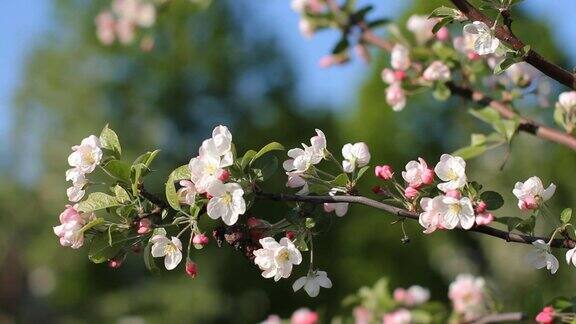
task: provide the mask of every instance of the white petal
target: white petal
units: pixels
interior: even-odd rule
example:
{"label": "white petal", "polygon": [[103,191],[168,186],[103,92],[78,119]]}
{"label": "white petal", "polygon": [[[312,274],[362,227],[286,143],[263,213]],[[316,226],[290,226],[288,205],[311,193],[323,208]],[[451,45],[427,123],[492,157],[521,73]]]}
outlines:
{"label": "white petal", "polygon": [[304,277],[301,277],[294,282],[292,286],[294,292],[295,292],[299,290],[305,285],[307,281],[307,277],[306,276],[302,276]]}

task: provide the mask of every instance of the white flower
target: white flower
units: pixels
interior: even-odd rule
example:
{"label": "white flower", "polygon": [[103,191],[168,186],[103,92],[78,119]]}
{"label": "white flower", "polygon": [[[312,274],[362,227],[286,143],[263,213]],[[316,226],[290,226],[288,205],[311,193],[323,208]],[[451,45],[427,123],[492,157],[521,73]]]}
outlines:
{"label": "white flower", "polygon": [[218,125],[220,126],[215,127],[212,133],[212,140],[216,151],[221,157],[229,153],[231,149],[232,139],[232,135],[229,130],[226,126]]}
{"label": "white flower", "polygon": [[302,188],[295,194],[300,195],[306,195],[309,193],[309,189],[308,184],[304,178],[302,176],[303,172],[295,171],[289,171],[291,172],[286,172],[288,179],[286,183],[286,186],[290,188]]}
{"label": "white flower", "polygon": [[428,168],[428,166],[425,160],[421,158],[418,158],[418,161],[411,161],[407,163],[405,167],[405,171],[402,171],[402,175],[403,179],[407,182],[409,186],[415,188],[419,188],[423,184],[432,184],[434,176],[432,170]]}
{"label": "white flower", "polygon": [[452,229],[459,225],[464,229],[470,229],[474,225],[475,221],[475,216],[474,211],[471,200],[467,197],[463,197],[459,199],[447,196],[444,196],[442,200],[443,204],[444,204],[443,221],[442,225],[448,229]]}
{"label": "white flower", "polygon": [[307,146],[306,144],[302,144],[304,149],[298,148],[290,149],[287,154],[291,159],[284,161],[283,166],[286,171],[294,171],[305,172],[313,165],[315,165],[322,161],[325,156],[326,140],[324,133],[320,130],[316,129],[317,135],[312,137],[310,140],[311,146]]}
{"label": "white flower", "polygon": [[402,87],[397,83],[392,83],[386,90],[386,101],[388,105],[390,105],[393,111],[402,111],[406,104],[406,100],[405,93]]}
{"label": "white flower", "polygon": [[419,217],[419,223],[425,228],[424,233],[428,234],[433,232],[439,228],[443,228],[443,218],[445,207],[443,201],[443,196],[438,196],[431,198],[425,197],[421,199],[420,204],[424,212],[421,213]]}
{"label": "white flower", "polygon": [[316,270],[306,276],[300,278],[295,281],[292,287],[295,292],[299,290],[303,287],[306,292],[310,297],[315,297],[319,295],[320,287],[325,288],[332,288],[332,283],[325,271]]}
{"label": "white flower", "polygon": [[429,67],[424,70],[423,75],[423,79],[427,81],[446,81],[450,80],[451,76],[450,70],[448,66],[442,62],[437,60],[431,63]]}
{"label": "white flower", "polygon": [[438,20],[434,18],[429,18],[424,15],[411,15],[407,21],[407,29],[413,33],[415,37],[418,44],[423,44],[435,36],[432,32],[432,29]]}
{"label": "white flower", "polygon": [[89,182],[86,178],[84,173],[83,173],[77,168],[73,168],[66,171],[66,181],[72,181],[72,186],[67,189],[67,194],[69,201],[74,202],[78,202],[84,197],[85,193],[84,186]]}
{"label": "white flower", "polygon": [[151,249],[151,253],[153,257],[164,257],[164,265],[167,270],[173,270],[181,262],[182,258],[182,246],[181,242],[177,237],[173,237],[169,240],[164,234],[159,234],[152,237],[150,241],[153,244]]}
{"label": "white flower", "polygon": [[74,152],[69,155],[68,160],[69,165],[73,167],[78,169],[78,172],[85,174],[93,172],[96,166],[100,164],[103,154],[100,146],[100,142],[99,138],[91,134],[89,137],[83,139],[80,145],[75,146],[71,147]]}
{"label": "white flower", "polygon": [[308,4],[308,1],[310,0],[292,0],[291,5],[292,10],[298,13],[304,13],[305,10]]}
{"label": "white flower", "polygon": [[467,274],[461,274],[456,277],[455,281],[450,284],[448,296],[453,303],[453,307],[456,312],[464,315],[465,320],[469,321],[473,320],[482,315],[486,312],[486,308],[484,305],[484,292],[485,282],[483,278],[474,276]]}
{"label": "white flower", "polygon": [[493,34],[489,27],[484,23],[479,21],[475,21],[470,24],[466,24],[463,29],[463,33],[464,37],[466,43],[473,43],[473,49],[476,53],[480,55],[484,55],[494,53],[499,45],[499,41]]}
{"label": "white flower", "polygon": [[571,91],[567,92],[564,92],[560,94],[558,98],[558,102],[556,103],[556,107],[559,107],[565,111],[568,112],[572,111],[572,110],[576,109],[576,91]]}
{"label": "white flower", "polygon": [[194,183],[188,180],[182,180],[178,183],[182,186],[181,187],[177,192],[177,195],[181,204],[194,205],[197,192]]}
{"label": "white flower", "polygon": [[315,150],[317,155],[322,155],[320,156],[325,157],[325,152],[327,145],[327,141],[325,135],[322,130],[318,129],[315,129],[317,135],[312,137],[310,140],[311,145],[314,150]]}
{"label": "white flower", "polygon": [[357,167],[360,168],[368,164],[371,157],[368,146],[363,142],[359,142],[351,145],[350,143],[344,145],[342,149],[342,154],[345,160],[342,162],[343,170],[349,173],[353,172]]}
{"label": "white flower", "polygon": [[[324,203],[324,211],[328,213],[335,212],[335,214],[339,217],[343,217],[347,212],[349,207],[349,203],[343,202],[339,203]],[[331,196],[335,196],[338,191],[338,190],[333,188],[329,191],[329,195]]]}
{"label": "white flower", "polygon": [[407,300],[406,300],[409,305],[420,305],[425,303],[429,300],[430,296],[430,291],[427,289],[423,287],[416,285],[412,285],[414,286],[409,287],[406,292],[407,294]]}
{"label": "white flower", "polygon": [[265,278],[274,278],[275,282],[283,278],[287,278],[290,276],[293,266],[301,263],[302,259],[301,253],[289,239],[284,237],[278,243],[271,237],[267,237],[259,240],[262,248],[255,251],[254,252],[255,257],[254,262],[263,271],[261,275]]}
{"label": "white flower", "polygon": [[228,183],[224,184],[219,181],[214,181],[208,188],[207,193],[212,196],[207,206],[207,213],[210,218],[215,219],[221,218],[226,225],[234,225],[238,219],[239,215],[243,215],[246,210],[245,200],[243,199],[244,192],[241,186],[236,183]]}
{"label": "white flower", "polygon": [[434,170],[437,176],[443,181],[446,182],[438,184],[438,187],[441,191],[446,192],[452,190],[456,190],[461,188],[465,186],[467,182],[467,178],[465,172],[466,162],[460,157],[454,157],[448,154],[443,154],[440,159],[439,163],[436,165]]}
{"label": "white flower", "polygon": [[557,259],[551,252],[550,247],[547,243],[540,239],[533,242],[532,243],[535,249],[526,255],[526,261],[537,269],[547,268],[553,275],[557,271],[559,267],[559,263]]}
{"label": "white flower", "polygon": [[218,181],[218,177],[226,166],[227,167],[233,164],[231,157],[227,152],[223,157],[218,154],[213,139],[205,141],[201,149],[199,156],[191,159],[188,166],[191,173],[191,179],[199,193],[204,193],[213,182]]}
{"label": "white flower", "polygon": [[313,37],[316,30],[316,27],[309,19],[303,18],[299,20],[298,28],[302,36],[309,39]]}
{"label": "white flower", "polygon": [[576,247],[574,247],[566,252],[566,261],[569,265],[571,263],[576,266]]}
{"label": "white flower", "polygon": [[410,67],[411,63],[408,48],[400,44],[396,44],[393,48],[391,54],[391,66],[396,70],[406,70]]}
{"label": "white flower", "polygon": [[556,187],[552,182],[547,189],[544,189],[542,182],[538,176],[534,176],[523,182],[517,182],[512,192],[519,199],[518,206],[521,210],[526,210],[535,209],[539,208],[542,203],[550,199],[553,194],[555,193]]}

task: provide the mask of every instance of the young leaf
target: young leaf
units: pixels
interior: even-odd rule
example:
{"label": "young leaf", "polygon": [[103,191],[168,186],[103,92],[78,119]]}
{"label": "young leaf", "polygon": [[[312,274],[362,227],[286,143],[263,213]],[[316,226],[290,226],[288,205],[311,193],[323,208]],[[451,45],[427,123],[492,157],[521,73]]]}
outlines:
{"label": "young leaf", "polygon": [[572,215],[572,208],[565,208],[561,213],[560,218],[563,223],[565,223],[565,224],[570,222]]}
{"label": "young leaf", "polygon": [[152,243],[148,243],[145,248],[143,252],[144,260],[145,265],[148,270],[153,273],[156,273],[160,271],[159,267],[156,264],[154,258],[151,253],[151,248],[153,244]]}
{"label": "young leaf", "polygon": [[179,200],[175,186],[175,182],[182,180],[191,178],[190,171],[187,165],[183,165],[176,169],[171,173],[165,186],[165,192],[167,200],[169,204],[172,208],[176,210],[180,210],[180,205]]}
{"label": "young leaf", "polygon": [[106,125],[102,131],[100,137],[100,143],[102,148],[109,150],[113,152],[117,155],[117,158],[119,158],[121,154],[121,148],[117,134]]}
{"label": "young leaf", "polygon": [[[109,234],[108,232],[102,233],[98,233],[91,241],[89,249],[88,256],[91,261],[95,263],[101,263],[106,261],[116,256],[125,244],[139,237],[126,238],[126,232],[119,232],[115,231]],[[111,240],[112,244],[109,244]]]}
{"label": "young leaf", "polygon": [[256,180],[261,181],[266,181],[269,177],[273,175],[277,168],[278,164],[278,160],[273,154],[257,160],[251,164],[252,169],[256,177]]}
{"label": "young leaf", "polygon": [[371,167],[367,165],[367,166],[362,167],[358,172],[357,176],[356,177],[356,181],[360,179],[363,175],[363,174]]}
{"label": "young leaf", "polygon": [[253,158],[257,153],[257,152],[253,150],[250,150],[246,152],[242,158],[240,165],[241,170],[244,170],[249,164]]}
{"label": "young leaf", "polygon": [[133,166],[138,164],[141,163],[149,167],[158,154],[159,154],[160,150],[156,150],[154,151],[145,153],[136,158],[132,164]]}
{"label": "young leaf", "polygon": [[502,197],[499,193],[492,191],[485,191],[480,195],[480,199],[484,201],[486,203],[488,211],[489,210],[496,210],[502,207],[504,203],[504,201]]}
{"label": "young leaf", "polygon": [[119,185],[116,185],[114,188],[114,192],[117,200],[121,203],[126,203],[130,201],[130,197],[127,191]]}
{"label": "young leaf", "polygon": [[120,205],[120,202],[113,196],[100,192],[96,192],[90,194],[87,199],[79,203],[78,210],[82,212],[89,212],[103,209],[118,206]]}
{"label": "young leaf", "polygon": [[482,154],[485,153],[487,149],[486,145],[480,145],[476,146],[469,146],[461,148],[456,151],[455,150],[452,154],[456,156],[459,156],[465,160],[473,158]]}
{"label": "young leaf", "polygon": [[285,150],[283,146],[280,143],[276,142],[271,142],[259,150],[252,158],[250,162],[250,166],[251,165],[258,159],[267,153],[273,151],[281,151]]}
{"label": "young leaf", "polygon": [[126,163],[122,161],[118,160],[111,160],[102,167],[109,175],[118,179],[125,182],[130,182],[130,166]]}

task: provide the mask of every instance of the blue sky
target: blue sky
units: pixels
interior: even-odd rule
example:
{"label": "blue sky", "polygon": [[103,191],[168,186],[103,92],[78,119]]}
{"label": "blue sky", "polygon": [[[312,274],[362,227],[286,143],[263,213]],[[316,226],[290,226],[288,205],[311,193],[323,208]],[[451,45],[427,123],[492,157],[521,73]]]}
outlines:
{"label": "blue sky", "polygon": [[[356,88],[368,67],[357,60],[343,67],[328,69],[320,69],[317,64],[318,60],[329,51],[337,36],[333,33],[320,33],[311,40],[307,40],[300,36],[297,28],[298,16],[289,9],[289,0],[242,0],[248,5],[258,5],[258,10],[250,11],[255,14],[254,20],[263,25],[279,38],[295,68],[298,80],[298,97],[308,104],[328,105],[335,108],[342,107],[353,102]],[[12,103],[14,91],[18,86],[25,68],[26,57],[36,41],[42,36],[43,31],[50,27],[51,11],[51,0],[19,0],[3,2],[0,13],[0,111],[0,155],[4,155],[12,121]],[[554,28],[554,36],[558,44],[562,44],[570,55],[572,64],[576,63],[576,30],[573,15],[576,11],[576,1],[558,0],[526,0],[522,5],[531,14],[550,23]],[[375,14],[392,18],[399,14],[401,9],[410,4],[408,0],[360,0],[359,4],[372,3],[378,4]]]}

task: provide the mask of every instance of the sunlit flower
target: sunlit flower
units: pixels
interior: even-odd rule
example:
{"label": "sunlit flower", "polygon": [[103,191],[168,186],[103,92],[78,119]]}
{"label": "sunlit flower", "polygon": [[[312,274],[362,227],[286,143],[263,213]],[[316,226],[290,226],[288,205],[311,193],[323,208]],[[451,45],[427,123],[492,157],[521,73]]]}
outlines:
{"label": "sunlit flower", "polygon": [[450,284],[449,289],[448,298],[452,301],[454,310],[458,313],[463,315],[466,320],[472,320],[480,316],[485,312],[484,299],[485,282],[483,278],[474,276],[467,274],[462,274],[457,276],[455,281]]}
{"label": "sunlit flower", "polygon": [[531,243],[534,245],[534,250],[530,251],[526,256],[526,261],[531,265],[537,269],[547,268],[553,275],[557,271],[559,267],[559,263],[557,259],[551,252],[550,246],[547,243],[540,239],[539,239]]}
{"label": "sunlit flower", "polygon": [[80,213],[77,208],[77,205],[73,206],[67,205],[65,210],[59,216],[60,225],[53,227],[53,232],[59,237],[61,246],[69,246],[74,249],[80,248],[84,242],[84,237],[82,229],[86,224],[95,218],[94,213]]}
{"label": "sunlit flower", "polygon": [[391,54],[391,65],[393,69],[398,70],[406,70],[410,67],[411,63],[409,49],[404,46],[400,44],[396,44],[393,48]]}
{"label": "sunlit flower", "polygon": [[402,87],[398,84],[393,84],[386,89],[386,101],[389,106],[395,111],[399,111],[403,110],[406,104],[406,100],[405,93]]}
{"label": "sunlit flower", "polygon": [[423,211],[419,217],[419,223],[425,228],[424,233],[428,234],[434,232],[436,229],[443,228],[443,218],[445,207],[443,201],[443,196],[437,196],[433,198],[424,197],[420,201],[420,205]]}
{"label": "sunlit flower", "polygon": [[236,183],[228,183],[224,184],[219,181],[213,181],[206,192],[212,197],[208,203],[207,208],[207,213],[210,218],[215,219],[221,218],[226,225],[234,225],[238,219],[239,215],[243,215],[246,210],[246,204],[243,196],[244,192],[241,186]]}
{"label": "sunlit flower", "polygon": [[300,195],[307,195],[309,191],[308,184],[304,178],[302,176],[303,172],[297,171],[292,171],[290,172],[286,172],[288,179],[286,183],[286,186],[290,188],[302,188],[295,194]]}
{"label": "sunlit flower", "polygon": [[290,320],[290,324],[314,324],[318,323],[319,318],[317,313],[306,308],[300,308],[293,313]]}
{"label": "sunlit flower", "polygon": [[488,26],[484,23],[479,21],[475,21],[470,24],[466,24],[463,29],[463,34],[466,42],[472,44],[474,50],[477,54],[482,55],[490,54],[495,52],[500,43]]}
{"label": "sunlit flower", "polygon": [[411,324],[412,322],[412,315],[410,311],[406,309],[399,309],[392,312],[384,314],[382,323],[385,324]]}
{"label": "sunlit flower", "polygon": [[101,161],[103,153],[102,152],[99,138],[91,134],[89,137],[83,139],[79,145],[72,147],[73,153],[69,154],[68,161],[69,165],[77,169],[77,173],[78,172],[85,174],[93,172],[97,165],[99,165]]}
{"label": "sunlit flower", "polygon": [[287,154],[291,159],[284,161],[283,168],[288,172],[292,171],[305,172],[313,165],[318,164],[325,156],[326,142],[326,138],[324,134],[321,130],[317,129],[316,130],[317,135],[312,137],[310,140],[311,145],[302,144],[303,148],[294,148],[289,150]]}
{"label": "sunlit flower", "polygon": [[435,18],[429,18],[424,15],[411,15],[407,21],[407,29],[413,33],[418,44],[423,44],[435,36],[432,32],[433,27],[439,20]]}
{"label": "sunlit flower", "polygon": [[194,183],[188,180],[181,180],[179,183],[181,187],[177,192],[177,195],[180,203],[183,204],[190,205],[194,205],[197,192]]}
{"label": "sunlit flower", "polygon": [[421,158],[418,158],[418,161],[411,161],[406,164],[405,169],[402,173],[403,178],[410,187],[417,188],[424,184],[428,185],[432,183],[434,179],[434,172],[428,166],[425,160]]}
{"label": "sunlit flower", "polygon": [[539,177],[533,176],[528,179],[524,182],[517,182],[512,192],[519,199],[518,206],[521,210],[527,210],[538,209],[541,205],[541,204],[550,199],[553,194],[555,193],[556,187],[552,182],[548,188],[544,189],[542,182]]}
{"label": "sunlit flower", "polygon": [[164,257],[164,265],[167,270],[173,270],[181,262],[182,258],[182,246],[181,242],[178,237],[173,237],[169,240],[164,234],[159,234],[154,236],[149,240],[152,244],[151,252],[152,256],[156,258],[160,257]]}
{"label": "sunlit flower", "polygon": [[353,172],[357,167],[360,168],[366,166],[369,162],[371,157],[368,146],[363,142],[352,144],[349,143],[344,145],[342,149],[342,154],[345,160],[342,162],[343,170],[349,173]]}
{"label": "sunlit flower", "polygon": [[303,287],[306,292],[310,297],[314,297],[318,296],[321,287],[324,288],[332,288],[332,283],[325,271],[316,270],[306,276],[300,278],[295,281],[292,287],[295,292],[299,290]]}
{"label": "sunlit flower", "polygon": [[444,82],[450,80],[451,76],[450,70],[448,66],[441,61],[438,60],[431,63],[424,71],[422,76],[424,80],[429,81],[440,81]]}
{"label": "sunlit flower", "polygon": [[443,154],[440,159],[439,163],[436,165],[434,170],[436,174],[444,183],[440,183],[437,187],[441,190],[445,192],[451,190],[456,190],[461,188],[465,186],[467,182],[467,178],[465,173],[466,163],[462,158],[457,156],[455,157],[448,154]]}
{"label": "sunlit flower", "polygon": [[301,253],[295,246],[292,241],[285,237],[281,238],[278,243],[273,237],[267,237],[259,240],[262,248],[253,252],[255,257],[254,262],[263,271],[261,275],[265,278],[274,278],[275,282],[283,278],[288,278],[292,271],[293,265],[297,265],[301,263],[302,259]]}
{"label": "sunlit flower", "polygon": [[567,112],[570,112],[576,109],[576,91],[567,91],[569,92],[564,92],[560,94],[558,98],[558,103],[557,101],[556,106],[561,108],[562,109]]}
{"label": "sunlit flower", "polygon": [[427,289],[417,285],[413,285],[407,289],[399,288],[395,289],[393,295],[396,302],[409,306],[415,306],[420,305],[425,303],[429,300],[430,296],[430,291]]}
{"label": "sunlit flower", "polygon": [[471,201],[468,197],[463,197],[459,199],[453,197],[445,196],[442,200],[443,204],[444,204],[443,221],[442,225],[448,229],[452,229],[459,225],[464,229],[470,229],[474,225],[475,221],[475,216],[473,207]]}
{"label": "sunlit flower", "polygon": [[207,142],[205,141],[206,145],[204,150],[201,149],[201,154],[197,157],[191,159],[188,165],[191,173],[191,181],[195,184],[196,190],[200,193],[204,193],[213,182],[220,182],[219,177],[225,167],[231,166],[233,162],[231,158],[229,158],[227,152],[224,156],[220,156],[217,151],[213,141]]}

